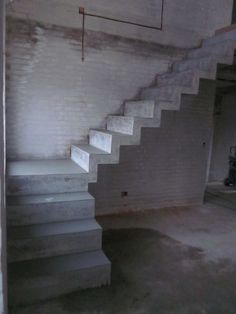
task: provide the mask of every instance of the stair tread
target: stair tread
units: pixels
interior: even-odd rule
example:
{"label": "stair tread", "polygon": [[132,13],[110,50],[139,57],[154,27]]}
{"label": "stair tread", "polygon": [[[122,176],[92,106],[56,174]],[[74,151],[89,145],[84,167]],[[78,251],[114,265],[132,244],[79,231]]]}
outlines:
{"label": "stair tread", "polygon": [[[208,56],[204,56],[193,58],[189,58],[191,59],[186,58],[182,60],[177,61],[173,64],[175,65],[176,64],[188,63],[200,61],[207,60],[212,61],[210,60],[214,61],[212,60],[216,61],[214,60],[220,57],[216,55],[206,55]],[[183,71],[187,71],[185,70],[180,70]],[[193,71],[195,70],[193,69],[192,69]]]}
{"label": "stair tread", "polygon": [[236,32],[235,28],[225,32],[219,32],[214,36],[209,37],[203,40],[203,44],[201,44],[205,47],[206,46],[211,46],[216,44],[220,45],[224,43],[225,44],[230,41],[235,40]]}
{"label": "stair tread", "polygon": [[72,145],[73,147],[78,148],[84,151],[89,154],[106,155],[107,155],[109,154],[105,151],[97,148],[91,145],[87,144],[79,144],[77,145]]}
{"label": "stair tread", "polygon": [[128,105],[126,104],[131,105],[140,104],[144,105],[148,105],[152,104],[150,105],[155,105],[155,101],[151,100],[135,100],[131,101],[126,101],[125,104]]}
{"label": "stair tread", "polygon": [[70,159],[49,160],[36,160],[16,161],[12,161],[8,162],[7,172],[9,176],[23,176],[44,175],[56,175],[75,174],[86,173],[86,171],[80,167]]}
{"label": "stair tread", "polygon": [[124,118],[125,120],[129,120],[138,121],[136,122],[141,121],[150,121],[154,119],[155,118],[145,117],[140,117],[132,116],[116,115],[110,115],[107,117],[116,118],[120,118],[118,119]]}
{"label": "stair tread", "polygon": [[35,260],[31,260],[27,261],[10,263],[8,265],[9,277],[9,282],[13,284],[20,284],[28,278],[41,277],[49,276],[67,272],[71,272],[79,270],[103,265],[105,264],[110,265],[110,261],[108,259],[102,251],[103,250],[97,250],[95,251],[91,251],[75,254],[53,257],[44,258]]}
{"label": "stair tread", "polygon": [[64,193],[50,194],[36,195],[16,196],[12,196],[8,197],[7,205],[10,206],[37,204],[54,203],[59,202],[80,201],[94,199],[94,198],[90,193],[86,192],[75,192],[73,193]]}
{"label": "stair tread", "polygon": [[120,136],[124,138],[129,138],[133,136],[131,135],[122,133],[113,131],[110,131],[106,129],[90,129],[90,131],[93,131],[103,133],[114,136]]}
{"label": "stair tread", "polygon": [[101,228],[94,218],[88,219],[72,221],[60,222],[56,222],[50,223],[21,226],[11,227],[8,230],[8,240],[30,239],[40,237],[53,236],[65,234],[70,234],[94,230],[101,230]]}
{"label": "stair tread", "polygon": [[[227,40],[225,39],[221,42],[225,44],[224,46],[220,46],[219,43],[213,43],[212,45],[208,46],[202,46],[198,48],[189,51],[190,56],[192,53],[200,51],[209,52],[209,56],[212,51],[214,53],[216,49],[220,49],[219,48],[223,50],[225,49],[226,50],[232,48],[233,50],[233,47],[231,46],[235,45],[235,40],[229,39]],[[230,44],[229,45],[229,46],[226,45]]]}

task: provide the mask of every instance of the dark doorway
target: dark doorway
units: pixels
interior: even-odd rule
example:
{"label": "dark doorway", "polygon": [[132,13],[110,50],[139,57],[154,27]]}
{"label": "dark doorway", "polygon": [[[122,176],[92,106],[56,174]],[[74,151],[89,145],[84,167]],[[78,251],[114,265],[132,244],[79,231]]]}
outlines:
{"label": "dark doorway", "polygon": [[236,0],[234,0],[233,7],[232,22],[232,24],[235,24],[236,22]]}

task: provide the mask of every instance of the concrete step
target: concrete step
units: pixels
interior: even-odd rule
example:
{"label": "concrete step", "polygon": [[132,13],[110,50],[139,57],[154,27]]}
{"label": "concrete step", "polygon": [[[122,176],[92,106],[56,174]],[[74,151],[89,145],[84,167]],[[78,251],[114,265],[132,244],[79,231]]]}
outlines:
{"label": "concrete step", "polygon": [[108,116],[107,121],[107,130],[121,133],[126,134],[133,135],[134,130],[134,126],[135,118],[131,116],[114,116],[110,115],[112,116]]}
{"label": "concrete step", "polygon": [[206,57],[194,59],[187,59],[174,63],[173,68],[173,70],[177,72],[181,71],[190,70],[197,70],[216,73],[218,63],[227,64],[232,64],[234,60],[230,57],[226,56],[220,57],[222,56],[209,56],[211,57]]}
{"label": "concrete step", "polygon": [[[184,88],[182,86],[176,85],[169,86],[167,85],[168,86],[157,87],[159,86],[142,89],[141,98],[144,99],[151,99],[155,101],[157,105],[155,111],[157,111],[157,107],[160,110],[164,109],[167,110],[178,110],[180,105],[181,98],[181,94],[184,92]],[[154,114],[157,115],[157,113]]]}
{"label": "concrete step", "polygon": [[88,187],[88,182],[93,182],[97,179],[89,176],[84,170],[71,160],[64,159],[66,160],[46,160],[20,161],[8,162],[7,179],[7,195],[30,195],[62,193],[83,191],[87,191]]}
{"label": "concrete step", "polygon": [[229,41],[236,40],[236,29],[233,29],[227,32],[224,32],[220,34],[216,35],[212,37],[206,38],[205,41],[204,39],[202,44],[205,48],[205,46],[208,46],[216,44],[222,45],[221,44],[227,45],[227,41]]}
{"label": "concrete step", "polygon": [[155,103],[155,101],[151,100],[143,100],[139,101],[127,101],[125,104],[124,116],[139,117],[146,118],[150,118],[154,117]]}
{"label": "concrete step", "polygon": [[198,58],[213,56],[229,56],[233,57],[235,48],[236,48],[236,40],[229,40],[223,42],[221,46],[217,43],[213,44],[209,46],[204,46],[198,49],[194,49],[189,52],[187,56],[189,58],[187,59]]}
{"label": "concrete step", "polygon": [[89,144],[97,148],[112,154],[114,158],[118,158],[119,156],[119,150],[121,145],[135,145],[139,144],[140,137],[139,139],[134,136],[119,133],[106,130],[90,130],[89,135]]}
{"label": "concrete step", "polygon": [[69,193],[38,195],[16,196],[7,197],[7,211],[8,225],[13,226],[28,225],[46,223],[54,222],[75,220],[93,218],[94,216],[94,198],[87,192],[77,192],[73,193]]}
{"label": "concrete step", "polygon": [[71,157],[74,162],[75,162],[86,171],[96,172],[97,170],[97,164],[102,163],[110,163],[111,157],[109,153],[103,150],[97,148],[88,144],[80,144],[78,145],[72,145],[71,148]]}
{"label": "concrete step", "polygon": [[35,160],[15,161],[11,161],[7,163],[7,172],[9,176],[17,176],[26,175],[30,176],[37,175],[60,175],[75,174],[79,174],[84,171],[75,163],[69,159],[48,159],[50,160],[44,159],[46,160]]}
{"label": "concrete step", "polygon": [[215,79],[215,73],[213,72],[208,72],[189,69],[191,70],[187,70],[178,72],[173,72],[164,74],[157,76],[157,85],[161,87],[162,86],[171,86],[176,85],[183,86],[183,88],[191,88],[194,92],[199,90],[199,80],[200,78],[207,79]]}
{"label": "concrete step", "polygon": [[9,303],[11,306],[16,305],[22,305],[60,296],[66,294],[71,293],[77,290],[82,289],[98,287],[104,285],[109,284],[111,268],[110,262],[101,250],[86,252],[77,254],[34,260],[23,262],[11,263],[8,265]]}
{"label": "concrete step", "polygon": [[43,224],[23,226],[13,227],[8,228],[8,243],[7,247],[8,251],[8,262],[24,261],[26,260],[56,256],[100,249],[101,247],[101,242],[102,230],[99,224],[93,219],[86,219],[88,220],[83,220],[63,222]]}
{"label": "concrete step", "polygon": [[107,123],[107,130],[112,131],[130,135],[134,135],[138,136],[138,133],[140,136],[141,128],[144,127],[159,127],[160,125],[160,118],[159,120],[154,118],[144,118],[121,116],[108,116]]}

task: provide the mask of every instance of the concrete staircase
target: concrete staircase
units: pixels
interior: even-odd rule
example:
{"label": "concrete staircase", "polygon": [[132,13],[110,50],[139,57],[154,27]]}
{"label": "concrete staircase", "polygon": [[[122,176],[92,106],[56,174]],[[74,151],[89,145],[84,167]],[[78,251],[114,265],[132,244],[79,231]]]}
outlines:
{"label": "concrete staircase", "polygon": [[156,85],[142,90],[139,100],[126,102],[124,108],[124,116],[109,116],[107,120],[107,128],[103,130],[92,129],[89,133],[89,143],[71,146],[71,160],[61,160],[17,161],[8,163],[8,247],[9,279],[9,299],[11,305],[23,304],[54,297],[79,289],[99,286],[110,283],[110,263],[102,251],[101,246],[102,229],[94,219],[94,199],[88,192],[88,183],[97,181],[97,169],[99,164],[114,164],[119,162],[120,145],[139,145],[142,127],[160,127],[162,110],[179,110],[181,103],[181,94],[198,94],[200,78],[215,80],[218,63],[227,64],[232,64],[234,60],[234,53],[236,46],[236,30],[232,30],[204,41],[201,48],[190,51],[184,60],[174,63],[172,70],[157,77]]}

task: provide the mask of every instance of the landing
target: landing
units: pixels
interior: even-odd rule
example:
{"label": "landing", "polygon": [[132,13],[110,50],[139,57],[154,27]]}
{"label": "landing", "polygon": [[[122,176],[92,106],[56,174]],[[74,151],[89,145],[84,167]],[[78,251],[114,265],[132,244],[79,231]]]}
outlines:
{"label": "landing", "polygon": [[41,175],[64,174],[74,174],[85,173],[86,171],[84,170],[71,160],[69,159],[64,159],[60,160],[40,160],[20,161],[8,162],[8,166],[7,167],[8,171],[7,172],[9,176],[24,176]]}

